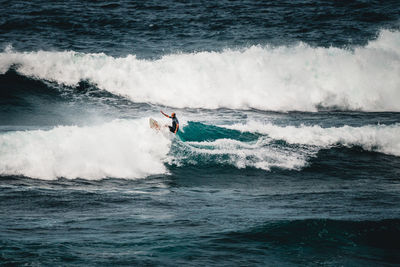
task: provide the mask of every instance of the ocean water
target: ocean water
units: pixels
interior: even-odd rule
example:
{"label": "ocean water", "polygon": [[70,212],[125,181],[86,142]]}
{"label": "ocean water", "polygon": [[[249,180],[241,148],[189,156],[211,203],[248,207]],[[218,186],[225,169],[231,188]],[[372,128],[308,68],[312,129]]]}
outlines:
{"label": "ocean water", "polygon": [[[0,265],[9,266],[380,266],[398,266],[400,262],[400,7],[398,1],[181,1],[16,1],[2,1],[0,11]],[[171,121],[160,114],[159,110],[176,113],[180,123],[180,132],[175,136],[164,129],[159,132],[149,128],[149,117],[169,125]]]}

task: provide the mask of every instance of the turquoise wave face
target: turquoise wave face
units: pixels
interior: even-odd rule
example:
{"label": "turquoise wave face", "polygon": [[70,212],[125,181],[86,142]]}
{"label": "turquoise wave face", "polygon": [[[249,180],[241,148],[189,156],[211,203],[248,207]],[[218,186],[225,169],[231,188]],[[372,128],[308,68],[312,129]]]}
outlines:
{"label": "turquoise wave face", "polygon": [[200,122],[189,121],[187,125],[183,127],[178,133],[178,137],[184,142],[195,142],[214,141],[220,139],[231,139],[243,142],[252,142],[257,140],[261,135],[256,133],[242,132],[212,125],[205,124]]}
{"label": "turquoise wave face", "polygon": [[289,169],[297,169],[305,166],[308,159],[315,151],[313,147],[308,148],[286,143],[284,140],[276,140],[271,138],[266,134],[262,134],[236,130],[200,122],[189,121],[187,125],[183,126],[177,135],[176,141],[172,143],[171,149],[169,154],[171,158],[170,164],[178,166],[196,166],[201,168],[208,167],[213,168],[217,167],[251,168],[256,168],[268,171],[272,168]]}

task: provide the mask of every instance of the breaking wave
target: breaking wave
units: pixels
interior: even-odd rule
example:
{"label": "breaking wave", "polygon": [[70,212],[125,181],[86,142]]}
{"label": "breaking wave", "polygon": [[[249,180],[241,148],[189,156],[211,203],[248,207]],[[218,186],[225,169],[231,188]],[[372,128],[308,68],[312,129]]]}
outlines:
{"label": "breaking wave", "polygon": [[87,127],[67,126],[60,126],[47,131],[40,130],[9,132],[0,135],[0,175],[20,175],[43,179],[55,179],[59,177],[70,178],[100,179],[110,177],[135,179],[153,175],[166,173],[167,171],[163,161],[170,149],[171,140],[163,135],[159,135],[148,127],[141,127],[148,124],[144,118],[136,121],[118,120],[100,125]]}
{"label": "breaking wave", "polygon": [[248,48],[236,50],[227,49],[222,52],[203,52],[167,55],[157,60],[138,59],[135,55],[117,58],[101,54],[85,54],[72,51],[54,52],[47,51],[27,52],[16,52],[8,46],[0,55],[0,73],[4,73],[13,66],[22,75],[76,87],[83,80],[94,84],[99,88],[127,98],[135,102],[144,102],[180,108],[211,108],[253,109],[281,111],[297,110],[304,111],[316,111],[320,109],[332,109],[374,111],[400,111],[400,32],[394,31],[382,30],[378,38],[363,47],[355,47],[351,49],[312,47],[303,43],[288,47],[253,46]]}

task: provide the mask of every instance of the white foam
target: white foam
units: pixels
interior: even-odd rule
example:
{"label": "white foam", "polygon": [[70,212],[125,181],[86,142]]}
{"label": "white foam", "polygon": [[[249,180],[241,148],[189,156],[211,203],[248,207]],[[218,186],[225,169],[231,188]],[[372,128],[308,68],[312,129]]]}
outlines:
{"label": "white foam", "polygon": [[164,162],[171,145],[171,140],[149,128],[147,119],[134,120],[136,121],[118,120],[100,125],[87,127],[63,126],[46,131],[39,130],[11,132],[0,135],[0,175],[22,175],[34,178],[47,179],[56,179],[57,177],[95,179],[110,177],[131,179],[166,173]]}
{"label": "white foam", "polygon": [[230,139],[220,139],[213,141],[191,142],[186,142],[180,146],[174,154],[174,158],[170,161],[175,164],[180,165],[182,161],[195,165],[200,164],[220,164],[231,165],[240,168],[252,167],[268,171],[274,167],[285,169],[297,170],[307,165],[308,159],[317,152],[315,149],[289,148],[288,147],[276,146],[270,144],[271,138],[261,138],[253,142],[246,142]]}
{"label": "white foam", "polygon": [[353,146],[360,146],[365,150],[381,152],[389,155],[400,156],[400,124],[386,125],[369,125],[358,127],[345,126],[341,127],[337,127],[323,128],[317,125],[311,126],[302,125],[297,127],[295,126],[279,126],[269,123],[265,123],[257,121],[250,121],[245,124],[238,124],[227,126],[222,126],[230,129],[265,134],[269,137],[276,140],[283,140],[291,144],[298,144],[316,146],[324,148],[328,148],[334,145],[338,144],[350,147]]}
{"label": "white foam", "polygon": [[115,58],[102,54],[84,54],[71,51],[63,52],[49,52],[43,51],[19,53],[9,48],[0,54],[0,73],[4,73],[12,64],[19,64],[18,71],[22,74],[69,85],[75,85],[81,80],[88,80],[96,84],[100,88],[116,94],[125,96],[136,102],[145,102],[181,108],[185,107],[198,108],[219,108],[223,107],[237,109],[255,108],[262,110],[274,110],[283,111],[292,110],[315,111],[318,106],[367,111],[400,111],[400,32],[382,30],[378,38],[363,47],[357,47],[352,50],[335,48],[311,47],[303,43],[290,47],[268,47],[255,46],[241,50],[226,50],[222,52],[205,52],[167,55],[158,60],[137,59],[134,55],[119,58]]}

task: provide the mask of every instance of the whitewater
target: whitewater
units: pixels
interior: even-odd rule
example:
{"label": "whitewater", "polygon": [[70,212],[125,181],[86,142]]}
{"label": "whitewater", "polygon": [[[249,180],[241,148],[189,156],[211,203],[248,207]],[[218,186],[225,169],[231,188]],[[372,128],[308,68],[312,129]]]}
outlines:
{"label": "whitewater", "polygon": [[[182,142],[181,138],[185,138],[185,131],[191,128],[191,122],[182,124],[180,136],[176,137],[165,131],[159,132],[149,128],[147,118],[132,120],[116,120],[98,125],[86,126],[58,126],[48,130],[31,130],[6,132],[0,135],[0,175],[20,175],[36,178],[53,180],[61,177],[70,179],[81,178],[96,180],[112,177],[117,178],[134,179],[169,173],[167,166],[205,166],[222,165],[233,166],[239,169],[252,167],[268,172],[275,168],[299,171],[308,166],[311,159],[315,158],[320,150],[335,147],[361,147],[367,151],[374,151],[400,157],[400,125],[396,123],[391,125],[366,125],[358,127],[345,126],[324,128],[318,125],[282,126],[267,122],[251,120],[246,122],[215,126],[218,131],[230,130],[237,131],[236,136],[240,136],[240,132],[248,132],[253,134],[247,140],[237,138],[230,132],[225,133],[227,137],[221,138],[210,136],[204,140]],[[200,128],[195,130],[205,133],[206,124],[200,124]]]}
{"label": "whitewater", "polygon": [[253,46],[237,49],[226,49],[222,51],[205,51],[164,55],[157,59],[140,59],[133,55],[122,57],[112,57],[105,54],[81,53],[70,51],[46,51],[22,52],[14,51],[10,45],[0,54],[0,73],[5,74],[11,67],[24,76],[68,86],[77,86],[79,82],[86,81],[101,89],[127,98],[136,103],[149,103],[179,108],[198,108],[215,109],[219,108],[242,109],[253,109],[273,111],[291,111],[346,110],[375,111],[400,111],[400,31],[381,30],[376,39],[371,41],[367,45],[344,48],[330,47],[314,47],[301,42],[291,46]]}
{"label": "whitewater", "polygon": [[49,130],[18,131],[0,134],[0,175],[20,175],[43,179],[55,179],[59,177],[70,178],[102,179],[110,177],[127,178],[142,178],[154,174],[167,173],[163,161],[169,150],[171,143],[169,138],[143,126],[147,120],[128,121],[118,120],[103,124],[89,127],[67,126],[59,126]]}
{"label": "whitewater", "polygon": [[268,135],[271,139],[282,140],[291,144],[297,144],[315,146],[327,149],[339,145],[350,147],[355,146],[359,146],[368,151],[376,151],[387,154],[396,156],[400,156],[400,123],[389,125],[367,125],[359,127],[354,127],[348,126],[324,128],[318,125],[308,126],[304,125],[298,126],[279,126],[268,123],[253,121],[247,123],[224,126],[230,129],[260,133]]}

